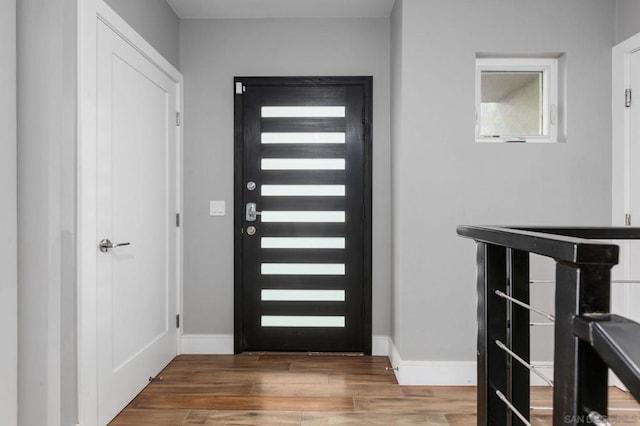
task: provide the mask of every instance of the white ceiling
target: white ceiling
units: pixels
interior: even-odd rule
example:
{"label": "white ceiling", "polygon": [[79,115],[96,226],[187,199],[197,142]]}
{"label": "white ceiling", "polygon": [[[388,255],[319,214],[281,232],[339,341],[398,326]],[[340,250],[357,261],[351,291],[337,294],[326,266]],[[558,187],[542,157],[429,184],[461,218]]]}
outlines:
{"label": "white ceiling", "polygon": [[389,16],[395,0],[166,0],[181,19],[193,19],[197,18],[206,19],[245,18],[385,18]]}

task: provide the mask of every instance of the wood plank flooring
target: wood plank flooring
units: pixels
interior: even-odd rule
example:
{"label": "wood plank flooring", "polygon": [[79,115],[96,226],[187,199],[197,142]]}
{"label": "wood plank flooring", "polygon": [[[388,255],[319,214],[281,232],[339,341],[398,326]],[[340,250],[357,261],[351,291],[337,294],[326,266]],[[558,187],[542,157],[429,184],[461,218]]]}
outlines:
{"label": "wood plank flooring", "polygon": [[[386,357],[303,354],[243,354],[238,356],[224,355],[206,356],[184,355],[178,357],[159,374],[163,378],[148,385],[111,424],[117,426],[260,425],[295,425],[304,426],[339,425],[397,425],[470,426],[476,424],[476,387],[445,387],[399,386]],[[613,424],[640,425],[640,412],[611,412]],[[533,388],[532,393],[532,406],[547,407],[551,405],[551,395],[548,388]],[[633,398],[617,390],[612,390],[610,406],[638,407]],[[532,413],[532,425],[551,425],[551,411],[535,409]]]}

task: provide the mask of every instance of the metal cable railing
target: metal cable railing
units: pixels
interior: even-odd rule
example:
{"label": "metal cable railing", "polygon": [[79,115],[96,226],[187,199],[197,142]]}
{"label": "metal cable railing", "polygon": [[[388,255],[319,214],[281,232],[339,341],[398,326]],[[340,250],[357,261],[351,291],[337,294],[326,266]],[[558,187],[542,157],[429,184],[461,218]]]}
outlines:
{"label": "metal cable railing", "polygon": [[[553,425],[582,424],[608,425],[607,380],[610,367],[636,398],[640,400],[640,324],[609,313],[611,283],[640,283],[639,280],[611,280],[611,268],[618,262],[619,246],[589,239],[640,239],[640,228],[513,228],[460,226],[458,235],[474,239],[478,245],[478,426],[530,425],[530,410],[553,408]],[[546,376],[530,360],[530,330],[535,327],[554,327],[554,359],[553,380]],[[556,260],[556,280],[532,280],[529,276],[529,256],[532,252]],[[555,308],[552,314],[536,307],[529,302],[530,284],[555,284]],[[531,407],[530,402],[530,376],[532,372],[553,389],[553,407]],[[546,322],[530,321],[531,313],[544,317]]]}
{"label": "metal cable railing", "polygon": [[546,312],[536,308],[526,303],[522,302],[517,299],[513,298],[498,290],[496,290],[495,293],[497,296],[508,300],[513,303],[547,318],[553,323],[555,322],[555,316]]}
{"label": "metal cable railing", "polygon": [[535,374],[551,387],[553,387],[553,381],[547,377],[542,373],[533,365],[524,360],[515,353],[505,346],[501,341],[497,340],[496,345],[505,352],[512,358],[519,362],[522,365],[528,369]]}
{"label": "metal cable railing", "polygon": [[528,416],[526,416],[519,411],[503,393],[498,390],[495,391],[498,397],[511,411],[513,413],[527,426],[531,426],[531,424],[528,420]]}

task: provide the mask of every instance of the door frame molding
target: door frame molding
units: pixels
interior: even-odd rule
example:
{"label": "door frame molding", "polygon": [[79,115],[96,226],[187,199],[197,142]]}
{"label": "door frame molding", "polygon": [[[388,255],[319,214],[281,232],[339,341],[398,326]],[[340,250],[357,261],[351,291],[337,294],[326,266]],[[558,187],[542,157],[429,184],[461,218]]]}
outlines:
{"label": "door frame molding", "polygon": [[[630,171],[631,169],[629,124],[630,126],[630,112],[624,105],[624,90],[630,86],[630,55],[640,50],[640,32],[615,46],[612,52],[612,226],[625,226],[625,214],[630,213],[631,189]],[[628,250],[624,250],[623,261],[623,270],[624,276],[620,279],[628,279],[628,271],[626,267],[627,262]],[[625,311],[620,314],[627,315],[629,307],[627,302],[624,307],[617,306]],[[628,283],[620,287],[626,294],[628,289]],[[624,298],[628,303],[628,298]]]}
{"label": "door frame molding", "polygon": [[[76,251],[77,271],[77,363],[78,385],[78,418],[81,425],[98,424],[98,420],[97,327],[97,208],[96,188],[97,184],[97,29],[98,21],[102,21],[168,76],[176,85],[176,107],[178,112],[182,111],[183,99],[183,75],[159,53],[102,0],[77,0],[77,172],[77,247]],[[176,126],[176,140],[178,144],[176,181],[177,189],[177,212],[183,213],[183,126]],[[177,230],[176,270],[177,276],[176,301],[178,314],[182,315],[183,224]],[[182,327],[178,330],[176,346],[179,355]]]}
{"label": "door frame molding", "polygon": [[[631,214],[631,169],[630,146],[631,142],[629,133],[630,119],[630,111],[624,105],[624,94],[630,83],[630,55],[640,51],[640,32],[615,46],[612,51],[612,226],[625,226],[625,214]],[[618,284],[612,288],[612,306],[620,315],[629,316],[631,307],[630,292],[630,284]],[[629,243],[624,241],[619,243],[621,247],[620,269],[614,278],[627,280],[631,279],[628,265],[630,261]],[[616,380],[616,386],[620,387],[622,383]],[[636,305],[640,300],[635,300]],[[640,212],[634,212],[637,216]],[[640,94],[636,94],[637,99]],[[635,220],[640,220],[638,216]]]}
{"label": "door frame molding", "polygon": [[235,92],[236,83],[240,82],[258,85],[281,85],[285,84],[296,85],[306,84],[322,86],[340,84],[361,85],[364,89],[364,181],[364,266],[363,277],[364,289],[363,293],[364,343],[363,353],[370,356],[372,352],[372,163],[372,136],[373,106],[372,100],[373,76],[325,76],[319,77],[299,76],[297,77],[234,77],[234,84],[234,226],[234,354],[242,353],[243,331],[243,317],[242,313],[243,301],[243,270],[242,257],[243,239],[240,231],[243,225],[242,214],[244,207],[242,202],[243,184],[243,122],[238,118],[242,115],[243,103],[243,95]]}

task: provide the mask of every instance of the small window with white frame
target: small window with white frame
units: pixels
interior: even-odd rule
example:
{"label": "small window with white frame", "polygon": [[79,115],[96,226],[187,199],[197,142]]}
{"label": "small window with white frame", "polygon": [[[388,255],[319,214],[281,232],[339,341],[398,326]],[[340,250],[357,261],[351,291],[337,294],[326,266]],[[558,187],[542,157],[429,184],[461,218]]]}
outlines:
{"label": "small window with white frame", "polygon": [[558,60],[554,58],[476,58],[476,142],[558,142],[558,119],[557,115],[558,95]]}

